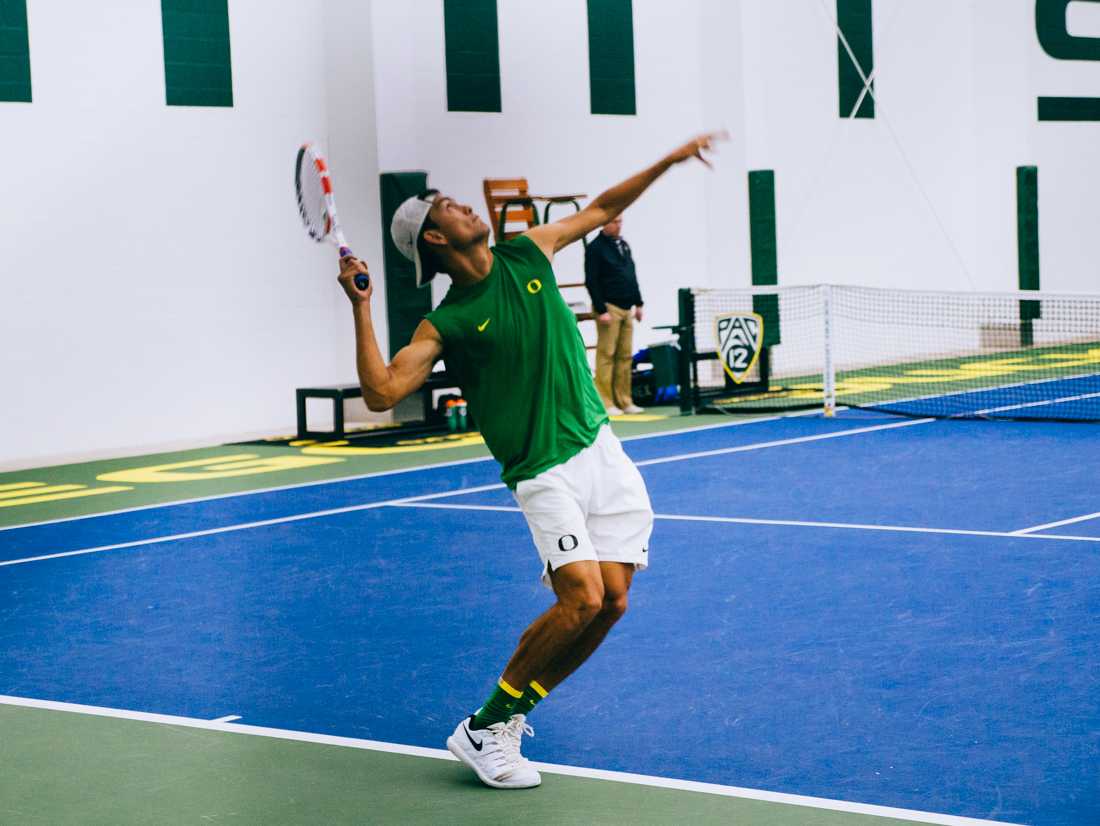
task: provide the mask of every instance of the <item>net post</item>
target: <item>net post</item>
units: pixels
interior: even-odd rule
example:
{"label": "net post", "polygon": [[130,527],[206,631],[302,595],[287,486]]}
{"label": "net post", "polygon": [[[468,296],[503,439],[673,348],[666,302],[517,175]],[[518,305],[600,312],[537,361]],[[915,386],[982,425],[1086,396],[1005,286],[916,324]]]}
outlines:
{"label": "net post", "polygon": [[[1040,259],[1038,203],[1038,169],[1034,166],[1021,166],[1016,169],[1017,200],[1018,279],[1019,291],[1040,290]],[[1020,332],[1020,346],[1029,347],[1034,346],[1034,320],[1041,318],[1041,304],[1037,301],[1019,301]]]}
{"label": "net post", "polygon": [[695,308],[694,295],[691,289],[681,287],[678,292],[679,306],[679,326],[678,330],[679,348],[679,397],[680,411],[682,415],[694,413],[696,406],[696,388],[693,379],[693,369],[695,350]]}
{"label": "net post", "polygon": [[835,370],[833,359],[833,328],[832,305],[832,285],[821,285],[824,335],[823,366],[823,413],[825,417],[834,417],[836,412]]}

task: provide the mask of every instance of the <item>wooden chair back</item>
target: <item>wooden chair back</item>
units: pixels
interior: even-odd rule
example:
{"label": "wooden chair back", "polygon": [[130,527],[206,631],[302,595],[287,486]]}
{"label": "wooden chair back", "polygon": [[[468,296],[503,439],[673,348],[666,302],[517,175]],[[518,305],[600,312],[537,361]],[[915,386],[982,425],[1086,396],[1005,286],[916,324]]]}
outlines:
{"label": "wooden chair back", "polygon": [[[537,225],[538,221],[536,210],[528,190],[527,178],[513,178],[511,179],[484,179],[483,186],[486,204],[494,237],[497,242],[508,240]],[[505,218],[502,225],[500,216],[506,209]],[[522,228],[515,227],[522,224]]]}

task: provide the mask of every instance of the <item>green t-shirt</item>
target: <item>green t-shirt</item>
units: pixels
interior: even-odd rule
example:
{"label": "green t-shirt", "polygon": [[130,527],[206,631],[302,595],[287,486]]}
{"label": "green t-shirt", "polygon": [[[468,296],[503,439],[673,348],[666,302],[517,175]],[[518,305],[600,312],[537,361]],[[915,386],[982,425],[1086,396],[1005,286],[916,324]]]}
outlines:
{"label": "green t-shirt", "polygon": [[494,263],[485,279],[470,287],[452,286],[439,306],[426,316],[442,336],[445,365],[460,385],[485,442],[502,467],[502,480],[511,487],[565,461],[592,444],[608,417],[594,385],[575,315],[563,301],[548,259],[528,237],[521,236],[493,247]]}

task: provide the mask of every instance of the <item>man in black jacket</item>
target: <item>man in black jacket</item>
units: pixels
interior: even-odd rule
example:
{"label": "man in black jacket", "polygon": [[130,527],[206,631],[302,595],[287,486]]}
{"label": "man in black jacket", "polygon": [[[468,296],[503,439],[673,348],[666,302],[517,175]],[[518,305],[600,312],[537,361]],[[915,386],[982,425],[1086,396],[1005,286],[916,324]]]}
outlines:
{"label": "man in black jacket", "polygon": [[604,226],[601,233],[587,245],[585,256],[586,284],[598,322],[598,334],[596,364],[596,386],[609,415],[642,413],[643,409],[634,404],[631,392],[633,322],[643,320],[643,306],[630,247],[621,236],[622,215]]}

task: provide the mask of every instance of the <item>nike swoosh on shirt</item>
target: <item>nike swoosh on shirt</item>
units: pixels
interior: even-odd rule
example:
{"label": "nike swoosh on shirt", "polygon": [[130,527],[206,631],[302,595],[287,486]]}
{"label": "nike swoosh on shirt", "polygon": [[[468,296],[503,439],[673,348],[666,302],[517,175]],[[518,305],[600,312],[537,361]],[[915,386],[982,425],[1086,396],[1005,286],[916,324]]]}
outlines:
{"label": "nike swoosh on shirt", "polygon": [[490,322],[492,318],[487,318],[483,323],[477,326],[478,332],[482,332],[486,329]]}
{"label": "nike swoosh on shirt", "polygon": [[464,724],[463,729],[467,737],[476,750],[480,752],[482,750],[484,741],[475,741],[470,734],[469,729]]}

